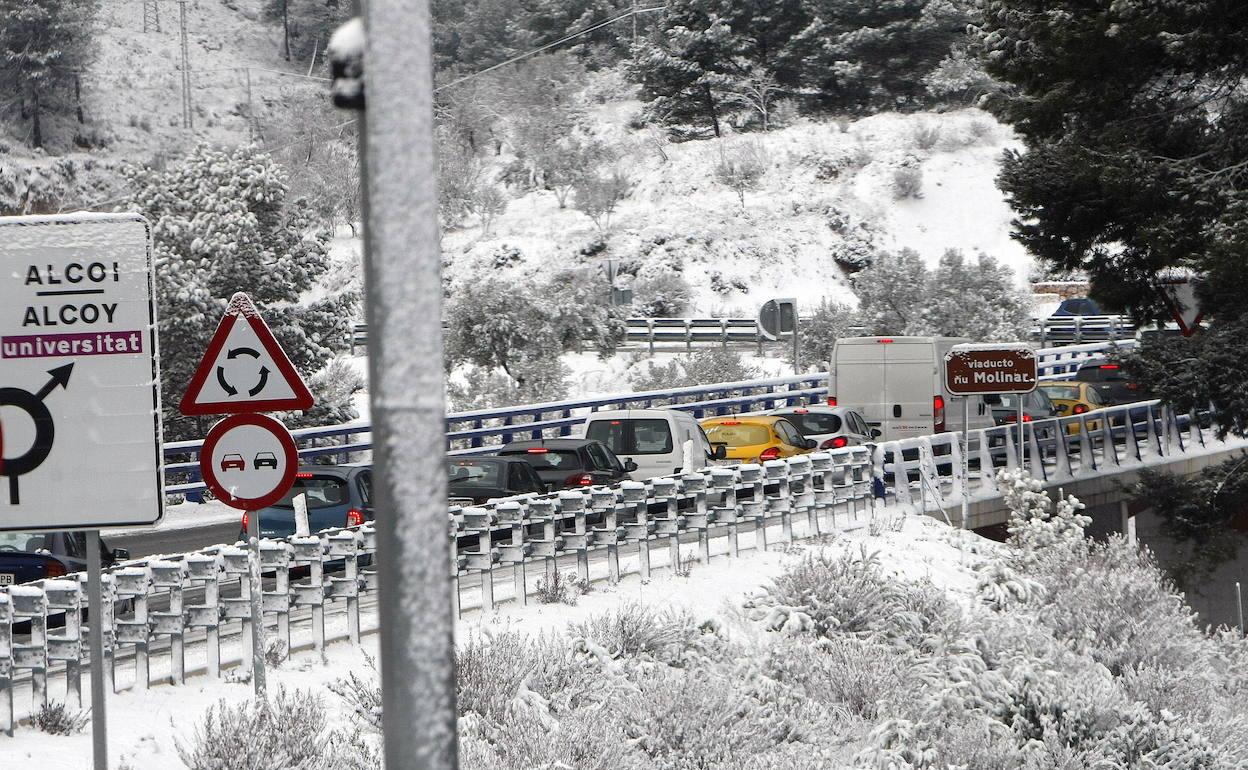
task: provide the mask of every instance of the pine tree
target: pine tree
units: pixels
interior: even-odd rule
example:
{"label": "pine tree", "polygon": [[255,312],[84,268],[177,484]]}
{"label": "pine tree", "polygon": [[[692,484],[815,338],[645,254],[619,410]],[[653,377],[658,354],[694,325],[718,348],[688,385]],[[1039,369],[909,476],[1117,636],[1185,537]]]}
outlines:
{"label": "pine tree", "polygon": [[11,110],[16,109],[22,121],[29,121],[31,146],[43,148],[46,138],[45,119],[76,113],[78,122],[83,122],[79,89],[81,75],[93,52],[92,28],[98,11],[98,0],[0,0],[0,78],[5,84],[6,99],[1,104]]}
{"label": "pine tree", "polygon": [[130,204],[152,221],[156,265],[162,372],[162,390],[167,438],[192,438],[199,427],[179,418],[176,407],[232,293],[248,292],[297,369],[306,379],[324,366],[336,352],[345,348],[355,296],[352,292],[338,292],[309,303],[303,298],[328,267],[327,234],[314,229],[314,215],[303,199],[287,200],[286,175],[271,157],[249,147],[221,152],[201,144],[187,158],[164,171],[133,167],[128,174],[134,190]]}
{"label": "pine tree", "polygon": [[863,324],[870,334],[900,334],[921,321],[921,312],[928,290],[928,275],[921,257],[913,249],[904,249],[895,253],[880,253],[870,266],[853,276],[853,286],[859,297],[859,312]]}

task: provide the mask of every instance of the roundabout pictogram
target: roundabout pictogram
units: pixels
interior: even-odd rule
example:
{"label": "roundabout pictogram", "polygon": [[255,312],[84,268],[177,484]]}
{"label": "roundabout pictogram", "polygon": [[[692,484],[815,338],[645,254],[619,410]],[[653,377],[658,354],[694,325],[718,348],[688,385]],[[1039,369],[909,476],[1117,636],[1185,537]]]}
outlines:
{"label": "roundabout pictogram", "polygon": [[58,386],[67,389],[73,363],[47,371],[51,378],[41,389],[34,393],[20,388],[10,387],[0,388],[0,407],[12,407],[25,412],[34,423],[35,433],[33,443],[23,454],[12,457],[7,457],[3,422],[0,420],[0,476],[8,477],[9,503],[14,506],[20,504],[19,478],[39,467],[50,454],[55,437],[55,424],[50,411],[43,400]]}

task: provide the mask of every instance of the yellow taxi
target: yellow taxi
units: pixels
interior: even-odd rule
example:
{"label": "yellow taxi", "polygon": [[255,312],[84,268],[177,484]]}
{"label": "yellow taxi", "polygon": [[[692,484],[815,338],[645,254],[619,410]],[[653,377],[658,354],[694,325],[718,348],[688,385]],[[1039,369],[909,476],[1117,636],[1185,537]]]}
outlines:
{"label": "yellow taxi", "polygon": [[[1058,412],[1058,417],[1066,417],[1093,412],[1105,406],[1093,384],[1073,381],[1050,381],[1039,383],[1039,386],[1051,400]],[[1080,423],[1072,422],[1067,425],[1066,430],[1069,435],[1077,435],[1080,431]],[[1100,420],[1086,419],[1085,423],[1090,431],[1100,429]]]}
{"label": "yellow taxi", "polygon": [[722,443],[727,445],[726,459],[742,462],[759,463],[807,453],[818,447],[816,441],[808,439],[787,419],[777,416],[736,415],[707,419],[700,422],[711,444]]}

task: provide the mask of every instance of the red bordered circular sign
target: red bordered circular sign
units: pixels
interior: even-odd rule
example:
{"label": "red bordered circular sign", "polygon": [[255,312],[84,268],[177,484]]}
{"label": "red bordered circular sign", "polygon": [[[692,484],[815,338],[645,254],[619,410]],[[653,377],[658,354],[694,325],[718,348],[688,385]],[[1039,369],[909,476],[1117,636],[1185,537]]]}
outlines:
{"label": "red bordered circular sign", "polygon": [[204,482],[217,499],[229,506],[244,510],[257,510],[274,504],[288,492],[295,480],[298,466],[297,448],[288,430],[280,421],[262,414],[237,414],[220,421],[208,433],[200,452],[200,468]]}

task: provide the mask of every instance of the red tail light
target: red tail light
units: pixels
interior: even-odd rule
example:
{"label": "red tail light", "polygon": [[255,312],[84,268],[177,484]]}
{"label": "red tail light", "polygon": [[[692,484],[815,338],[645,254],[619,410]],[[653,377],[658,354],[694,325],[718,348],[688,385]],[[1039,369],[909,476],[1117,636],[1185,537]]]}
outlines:
{"label": "red tail light", "polygon": [[833,407],[838,406],[837,398],[834,396],[827,396],[827,405]]}
{"label": "red tail light", "polygon": [[761,452],[758,459],[763,462],[779,459],[780,455],[780,448],[772,446],[774,447],[769,447]]}
{"label": "red tail light", "polygon": [[1138,383],[1127,383],[1126,388],[1133,391],[1138,390]]}
{"label": "red tail light", "polygon": [[241,521],[241,527],[243,532],[247,532],[249,529],[249,512],[244,511]]}
{"label": "red tail light", "polygon": [[[1012,413],[1006,416],[1006,421],[1012,423],[1017,423],[1017,415]],[[1023,416],[1023,422],[1031,422],[1033,418],[1029,415],[1024,413]]]}
{"label": "red tail light", "polygon": [[945,402],[942,395],[935,395],[933,398],[933,411],[935,427],[935,432],[940,433],[946,431]]}
{"label": "red tail light", "polygon": [[1075,405],[1073,409],[1073,414],[1081,414],[1085,413],[1089,411],[1087,406],[1081,403]]}
{"label": "red tail light", "polygon": [[720,421],[719,425],[728,426],[737,426],[741,424],[741,421],[731,420]]}
{"label": "red tail light", "polygon": [[1099,369],[1106,370],[1119,370],[1120,366],[1116,364],[1102,364]]}
{"label": "red tail light", "polygon": [[525,450],[527,453],[536,454],[543,454],[548,453],[548,449],[544,448],[529,448]]}
{"label": "red tail light", "polygon": [[823,449],[834,449],[846,447],[848,444],[848,439],[843,436],[837,436],[823,442],[820,448]]}
{"label": "red tail light", "polygon": [[310,472],[296,472],[296,479],[310,479],[314,477],[314,474]]}
{"label": "red tail light", "polygon": [[346,520],[346,526],[349,527],[359,526],[363,524],[365,520],[364,512],[358,509],[351,508],[347,511]]}
{"label": "red tail light", "polygon": [[45,560],[46,565],[45,570],[45,578],[56,578],[65,576],[67,572],[65,565],[58,560],[49,558]]}
{"label": "red tail light", "polygon": [[891,338],[882,338],[877,340],[877,344],[890,344],[895,341]]}
{"label": "red tail light", "polygon": [[570,487],[575,486],[591,486],[594,482],[592,475],[587,473],[581,474],[574,474],[565,480],[565,485]]}

